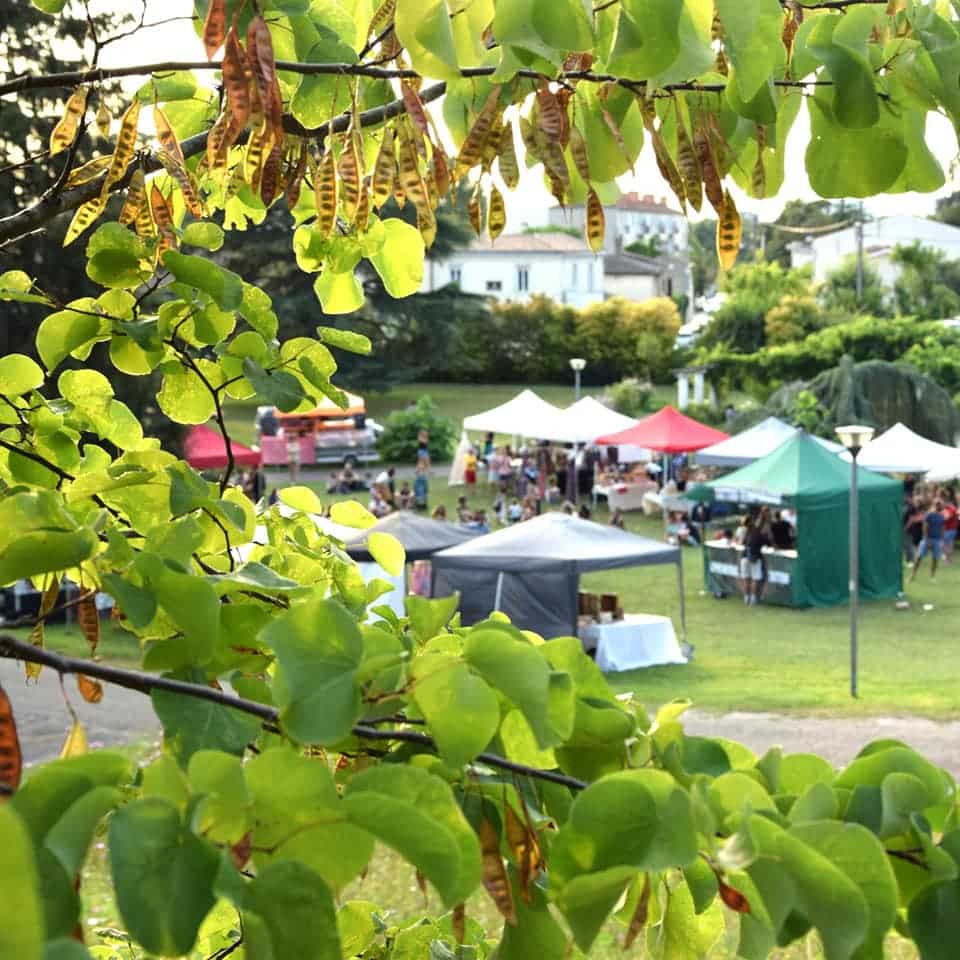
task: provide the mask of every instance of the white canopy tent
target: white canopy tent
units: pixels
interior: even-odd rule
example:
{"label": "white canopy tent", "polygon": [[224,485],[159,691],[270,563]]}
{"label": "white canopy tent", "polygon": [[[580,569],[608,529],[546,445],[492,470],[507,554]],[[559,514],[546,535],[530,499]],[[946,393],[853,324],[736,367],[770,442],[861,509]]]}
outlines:
{"label": "white canopy tent", "polygon": [[597,437],[610,433],[615,433],[635,425],[636,420],[615,411],[589,396],[583,398],[558,413],[557,417],[552,422],[545,424],[544,431],[537,436],[541,439],[578,444],[591,444]]}
{"label": "white canopy tent", "polygon": [[463,428],[470,431],[489,432],[522,437],[542,439],[541,431],[549,427],[561,413],[561,409],[544,400],[532,390],[526,389],[509,401],[487,411],[466,417],[463,422]]}
{"label": "white canopy tent", "polygon": [[[736,467],[748,465],[772,452],[797,433],[799,429],[774,417],[769,417],[754,426],[727,439],[700,450],[696,455],[696,464],[706,466],[723,466]],[[843,450],[842,445],[819,437],[813,437],[816,441],[829,451],[837,453]]]}
{"label": "white canopy tent", "polygon": [[[960,449],[932,441],[919,435],[899,421],[892,427],[872,440],[858,455],[858,464],[875,472],[915,474],[926,474],[927,478],[933,481],[945,480],[960,476]],[[844,453],[844,458],[849,459],[849,453]]]}

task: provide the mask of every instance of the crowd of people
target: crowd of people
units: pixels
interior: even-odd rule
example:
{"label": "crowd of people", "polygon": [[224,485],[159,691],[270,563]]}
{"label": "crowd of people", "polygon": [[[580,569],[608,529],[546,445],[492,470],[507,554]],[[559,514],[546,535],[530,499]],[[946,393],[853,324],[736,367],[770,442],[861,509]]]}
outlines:
{"label": "crowd of people", "polygon": [[955,490],[949,487],[937,488],[908,481],[905,485],[905,498],[903,516],[903,541],[905,561],[911,568],[911,581],[915,578],[925,558],[930,557],[931,580],[935,580],[938,564],[952,562],[960,517]]}

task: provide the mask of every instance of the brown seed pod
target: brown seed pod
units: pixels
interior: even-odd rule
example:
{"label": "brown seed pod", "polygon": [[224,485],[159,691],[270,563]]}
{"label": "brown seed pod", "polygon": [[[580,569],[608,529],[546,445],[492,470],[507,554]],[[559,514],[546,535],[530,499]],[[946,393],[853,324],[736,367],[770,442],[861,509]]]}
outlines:
{"label": "brown seed pod", "polygon": [[67,229],[62,245],[65,247],[71,243],[96,221],[105,208],[106,201],[102,194],[82,204],[76,211]]}
{"label": "brown seed pod", "polygon": [[490,135],[494,116],[496,115],[501,88],[498,84],[492,88],[482,108],[461,147],[455,165],[455,176],[458,180],[464,173],[475,166],[481,161],[484,147]]}
{"label": "brown seed pod", "polygon": [[482,233],[482,216],[481,193],[481,182],[478,180],[472,193],[468,201],[468,214],[469,220],[477,236]]}
{"label": "brown seed pod", "polygon": [[379,209],[389,200],[397,175],[397,166],[395,152],[394,129],[387,125],[383,132],[383,138],[375,161],[372,182],[372,204]]}
{"label": "brown seed pod", "polygon": [[363,169],[363,164],[360,151],[360,134],[358,130],[351,129],[345,137],[341,150],[337,167],[341,186],[341,203],[344,219],[351,224],[355,221],[360,196],[361,180]]}
{"label": "brown seed pod", "polygon": [[88,182],[104,172],[112,162],[112,155],[99,156],[71,170],[66,182],[66,187],[71,188]]}
{"label": "brown seed pod", "polygon": [[488,203],[487,230],[491,241],[495,241],[505,228],[506,222],[506,215],[504,199],[502,195],[495,185],[491,185]]}
{"label": "brown seed pod", "polygon": [[22,775],[23,759],[15,719],[11,702],[4,690],[0,686],[0,801],[7,799],[18,789]]}
{"label": "brown seed pod", "polygon": [[537,91],[537,118],[541,130],[550,141],[561,145],[565,144],[568,125],[566,116],[555,93],[549,89],[548,82],[544,79]]}
{"label": "brown seed pod", "polygon": [[729,190],[725,191],[723,197],[723,202],[720,209],[716,235],[718,259],[723,270],[731,269],[735,263],[740,249],[742,229],[741,219]]}
{"label": "brown seed pod", "polygon": [[185,162],[184,156],[172,125],[164,112],[159,105],[155,104],[153,109],[154,119],[157,135],[162,147],[173,161],[179,166],[184,166]]}
{"label": "brown seed pod", "polygon": [[517,187],[520,177],[519,166],[516,154],[512,122],[506,120],[501,128],[498,143],[498,167],[500,175],[507,187],[512,190]]}
{"label": "brown seed pod", "polygon": [[80,121],[86,111],[87,91],[86,87],[78,87],[72,93],[66,102],[63,116],[58,122],[51,133],[49,147],[49,155],[52,157],[66,149],[72,144],[78,130]]}
{"label": "brown seed pod", "polygon": [[138,168],[133,174],[127,187],[126,198],[117,221],[124,226],[135,222],[137,214],[145,199],[145,176],[142,168]]}
{"label": "brown seed pod", "polygon": [[585,139],[578,128],[574,125],[571,125],[569,133],[569,150],[576,169],[581,178],[586,182],[590,182],[590,173],[587,148]]}
{"label": "brown seed pod", "polygon": [[210,0],[203,28],[203,40],[208,61],[213,59],[214,55],[224,41],[226,25],[226,5],[225,0]]}
{"label": "brown seed pod", "polygon": [[105,203],[108,197],[111,186],[122,178],[129,164],[132,160],[135,152],[140,106],[140,101],[135,98],[123,115],[110,167],[108,171],[102,188],[101,197]]}
{"label": "brown seed pod", "polygon": [[315,228],[320,235],[325,237],[330,235],[336,221],[338,190],[336,167],[333,151],[329,147],[321,157],[313,176],[315,202],[317,213]]}
{"label": "brown seed pod", "polygon": [[685,195],[692,208],[699,212],[702,205],[702,180],[699,161],[691,143],[681,117],[677,116],[677,163],[683,182]]}
{"label": "brown seed pod", "polygon": [[231,115],[241,130],[249,120],[251,109],[251,82],[253,78],[253,72],[235,29],[232,26],[227,36],[222,65],[223,81],[226,89]]}
{"label": "brown seed pod", "polygon": [[719,216],[724,203],[724,196],[722,184],[710,138],[702,123],[695,127],[693,138],[693,143],[699,163],[706,195],[709,201]]}
{"label": "brown seed pod", "polygon": [[602,205],[594,189],[589,188],[586,207],[585,233],[589,245],[594,252],[599,252],[603,249],[605,237],[605,216]]}
{"label": "brown seed pod", "polygon": [[500,851],[499,839],[495,826],[484,816],[480,823],[479,836],[482,860],[482,884],[508,925],[517,926],[517,917],[513,894]]}

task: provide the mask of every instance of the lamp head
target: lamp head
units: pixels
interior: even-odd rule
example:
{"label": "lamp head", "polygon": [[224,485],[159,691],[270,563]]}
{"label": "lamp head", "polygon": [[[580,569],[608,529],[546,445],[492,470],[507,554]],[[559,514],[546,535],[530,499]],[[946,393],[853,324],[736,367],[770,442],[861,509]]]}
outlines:
{"label": "lamp head", "polygon": [[868,444],[872,439],[874,435],[874,428],[866,425],[845,425],[843,426],[838,426],[835,431],[840,441],[846,449],[858,451]]}
{"label": "lamp head", "polygon": [[571,358],[569,362],[571,369],[577,372],[583,371],[586,365],[586,360],[583,358]]}

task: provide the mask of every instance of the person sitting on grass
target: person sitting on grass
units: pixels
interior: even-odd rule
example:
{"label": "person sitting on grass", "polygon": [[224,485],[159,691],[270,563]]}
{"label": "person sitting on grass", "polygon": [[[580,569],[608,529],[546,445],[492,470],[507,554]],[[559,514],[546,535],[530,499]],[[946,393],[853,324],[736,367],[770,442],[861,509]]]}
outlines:
{"label": "person sitting on grass", "polygon": [[469,507],[466,496],[462,495],[458,497],[456,506],[458,522],[465,523],[472,519],[473,513]]}
{"label": "person sitting on grass", "polygon": [[508,509],[507,498],[507,490],[505,486],[501,485],[492,505],[492,511],[497,520],[501,525],[507,523],[507,513]]}
{"label": "person sitting on grass", "polygon": [[619,508],[615,508],[609,519],[609,525],[624,530],[626,529],[622,510]]}
{"label": "person sitting on grass", "polygon": [[920,544],[910,578],[911,582],[914,580],[924,557],[929,553],[931,557],[931,581],[935,581],[937,565],[942,555],[945,520],[942,512],[943,504],[938,498],[934,503],[932,509],[925,514],[923,522],[923,539]]}
{"label": "person sitting on grass", "polygon": [[385,498],[383,486],[375,483],[371,490],[371,497],[368,510],[379,519],[391,512],[391,509]]}
{"label": "person sitting on grass", "polygon": [[535,518],[538,512],[537,507],[537,499],[536,494],[530,493],[523,500],[521,515],[520,520],[524,521]]}
{"label": "person sitting on grass", "polygon": [[445,505],[439,504],[433,511],[431,515],[432,519],[436,521],[447,521],[447,513]]}
{"label": "person sitting on grass", "polygon": [[561,510],[564,514],[572,516],[576,514],[576,508],[575,504],[568,500],[563,503]]}
{"label": "person sitting on grass", "polygon": [[481,509],[477,511],[466,525],[471,529],[483,534],[491,532],[487,519],[485,511]]}
{"label": "person sitting on grass", "polygon": [[413,493],[407,480],[404,480],[397,496],[397,505],[400,510],[408,510],[412,508],[413,504]]}
{"label": "person sitting on grass", "polygon": [[523,519],[523,509],[518,499],[514,496],[511,500],[506,510],[506,521],[511,524],[519,522]]}

